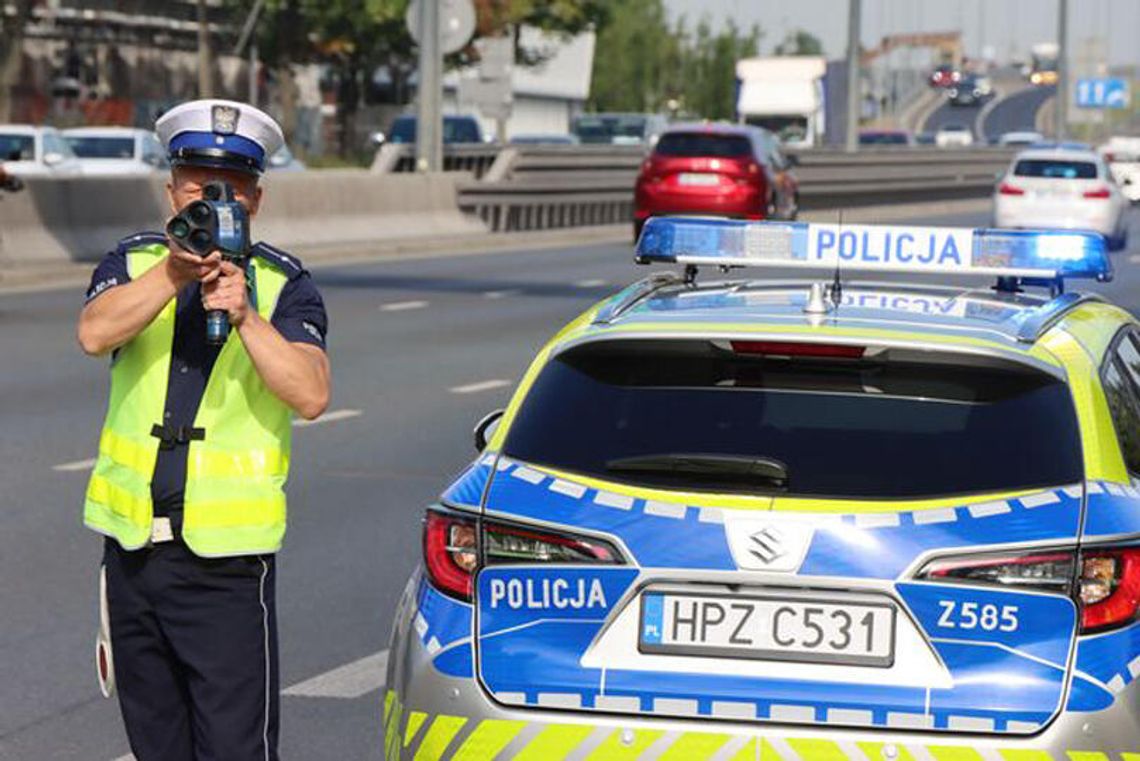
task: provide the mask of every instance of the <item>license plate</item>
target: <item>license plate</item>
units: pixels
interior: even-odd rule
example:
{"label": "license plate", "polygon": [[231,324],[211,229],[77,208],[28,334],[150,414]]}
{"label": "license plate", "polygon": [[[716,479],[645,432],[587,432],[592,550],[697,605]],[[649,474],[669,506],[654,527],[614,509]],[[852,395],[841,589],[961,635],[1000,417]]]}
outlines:
{"label": "license plate", "polygon": [[793,599],[774,597],[645,592],[641,598],[639,650],[648,653],[790,661],[888,667],[893,665],[896,607],[889,603],[847,602],[834,599]]}
{"label": "license plate", "polygon": [[678,176],[678,183],[682,185],[701,186],[714,186],[719,184],[719,175],[707,173],[680,173]]}

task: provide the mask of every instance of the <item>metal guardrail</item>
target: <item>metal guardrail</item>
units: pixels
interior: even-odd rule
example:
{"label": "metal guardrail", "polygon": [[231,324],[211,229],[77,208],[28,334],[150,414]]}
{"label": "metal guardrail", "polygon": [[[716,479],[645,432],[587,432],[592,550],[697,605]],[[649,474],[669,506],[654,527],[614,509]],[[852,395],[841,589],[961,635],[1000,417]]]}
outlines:
{"label": "metal guardrail", "polygon": [[[640,146],[525,146],[498,148],[494,146],[450,146],[445,149],[445,169],[472,172],[476,179],[459,185],[460,209],[481,219],[496,232],[630,222],[633,214],[633,186],[646,150]],[[991,192],[997,174],[1004,170],[1013,153],[1007,149],[993,148],[954,149],[873,147],[854,154],[828,148],[792,152],[800,164],[793,169],[800,184],[800,209],[813,210],[885,203],[981,197]],[[386,158],[388,171],[412,170],[410,146],[391,146],[393,156]]]}

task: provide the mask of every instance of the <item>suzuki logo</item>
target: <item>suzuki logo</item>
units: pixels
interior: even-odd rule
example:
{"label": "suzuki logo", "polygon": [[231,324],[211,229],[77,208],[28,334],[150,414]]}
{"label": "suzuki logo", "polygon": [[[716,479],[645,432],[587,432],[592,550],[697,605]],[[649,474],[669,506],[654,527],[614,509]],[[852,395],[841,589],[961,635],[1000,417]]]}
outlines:
{"label": "suzuki logo", "polygon": [[782,532],[777,527],[769,526],[750,535],[751,544],[748,551],[755,557],[762,561],[765,565],[769,565],[779,558],[785,555],[786,551],[783,545],[784,538]]}
{"label": "suzuki logo", "polygon": [[814,534],[814,526],[801,520],[769,517],[758,519],[754,515],[736,515],[726,514],[724,527],[728,544],[737,567],[741,569],[771,572],[796,572],[804,560]]}

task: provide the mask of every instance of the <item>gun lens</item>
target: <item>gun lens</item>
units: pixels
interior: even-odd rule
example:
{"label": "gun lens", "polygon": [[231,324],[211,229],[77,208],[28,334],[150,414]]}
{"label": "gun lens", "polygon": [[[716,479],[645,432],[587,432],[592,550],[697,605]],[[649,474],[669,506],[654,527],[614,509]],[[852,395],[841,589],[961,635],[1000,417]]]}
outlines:
{"label": "gun lens", "polygon": [[211,208],[208,203],[200,202],[194,202],[188,209],[188,215],[193,222],[200,225],[206,223],[210,218],[212,214]]}
{"label": "gun lens", "polygon": [[209,183],[204,187],[202,192],[205,199],[211,201],[221,201],[224,193],[224,186],[219,183]]}
{"label": "gun lens", "polygon": [[205,255],[214,247],[212,235],[207,230],[197,229],[189,237],[189,243],[195,251]]}
{"label": "gun lens", "polygon": [[190,227],[188,222],[184,219],[180,217],[176,217],[169,223],[169,232],[172,237],[179,239],[183,239],[190,233]]}

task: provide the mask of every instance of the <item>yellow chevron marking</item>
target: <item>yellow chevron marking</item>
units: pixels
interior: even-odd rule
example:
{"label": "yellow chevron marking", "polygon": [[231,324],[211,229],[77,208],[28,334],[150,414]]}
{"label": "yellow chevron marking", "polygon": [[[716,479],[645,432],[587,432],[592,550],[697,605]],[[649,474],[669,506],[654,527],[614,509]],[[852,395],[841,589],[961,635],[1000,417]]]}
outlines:
{"label": "yellow chevron marking", "polygon": [[[872,761],[879,761],[886,758],[883,751],[887,744],[878,742],[860,742],[856,744],[862,752]],[[894,745],[895,753],[892,757],[893,761],[915,761],[914,756],[901,745]]]}
{"label": "yellow chevron marking", "polygon": [[789,739],[787,742],[803,761],[848,761],[847,754],[834,742],[826,740],[802,739]]}
{"label": "yellow chevron marking", "polygon": [[1109,758],[1107,754],[1099,752],[1083,751],[1068,751],[1067,754],[1071,761],[1108,761]]}
{"label": "yellow chevron marking", "polygon": [[396,694],[394,690],[388,690],[385,695],[382,720],[385,726]]}
{"label": "yellow chevron marking", "polygon": [[1040,750],[1030,750],[1004,749],[999,751],[1004,761],[1052,761],[1052,755],[1046,751]]}
{"label": "yellow chevron marking", "polygon": [[563,758],[583,741],[593,730],[592,726],[580,725],[549,725],[530,741],[524,749],[515,757],[515,761],[549,761]]}
{"label": "yellow chevron marking", "polygon": [[983,758],[978,751],[970,747],[954,746],[928,746],[928,750],[937,761],[983,761]]}
{"label": "yellow chevron marking", "polygon": [[467,718],[454,716],[440,715],[435,718],[429,728],[414,757],[414,761],[438,761],[443,755],[453,738],[467,721]]}
{"label": "yellow chevron marking", "polygon": [[486,759],[492,759],[516,737],[528,723],[523,721],[493,720],[483,720],[466,739],[453,757],[451,761],[482,761]]}
{"label": "yellow chevron marking", "polygon": [[642,752],[659,739],[665,732],[657,730],[632,730],[632,742],[627,744],[622,741],[623,734],[631,730],[615,730],[587,757],[587,761],[632,761],[640,756]]}
{"label": "yellow chevron marking", "polygon": [[[729,761],[785,761],[778,752],[765,740],[750,740],[747,744],[740,749]],[[759,743],[759,753],[757,753],[757,743]]]}
{"label": "yellow chevron marking", "polygon": [[403,747],[407,748],[423,723],[427,717],[427,713],[416,711],[411,711],[408,716],[408,720],[405,729],[403,741]]}
{"label": "yellow chevron marking", "polygon": [[691,759],[706,759],[716,752],[730,739],[730,735],[706,733],[686,732],[659,757],[659,761],[687,761]]}

